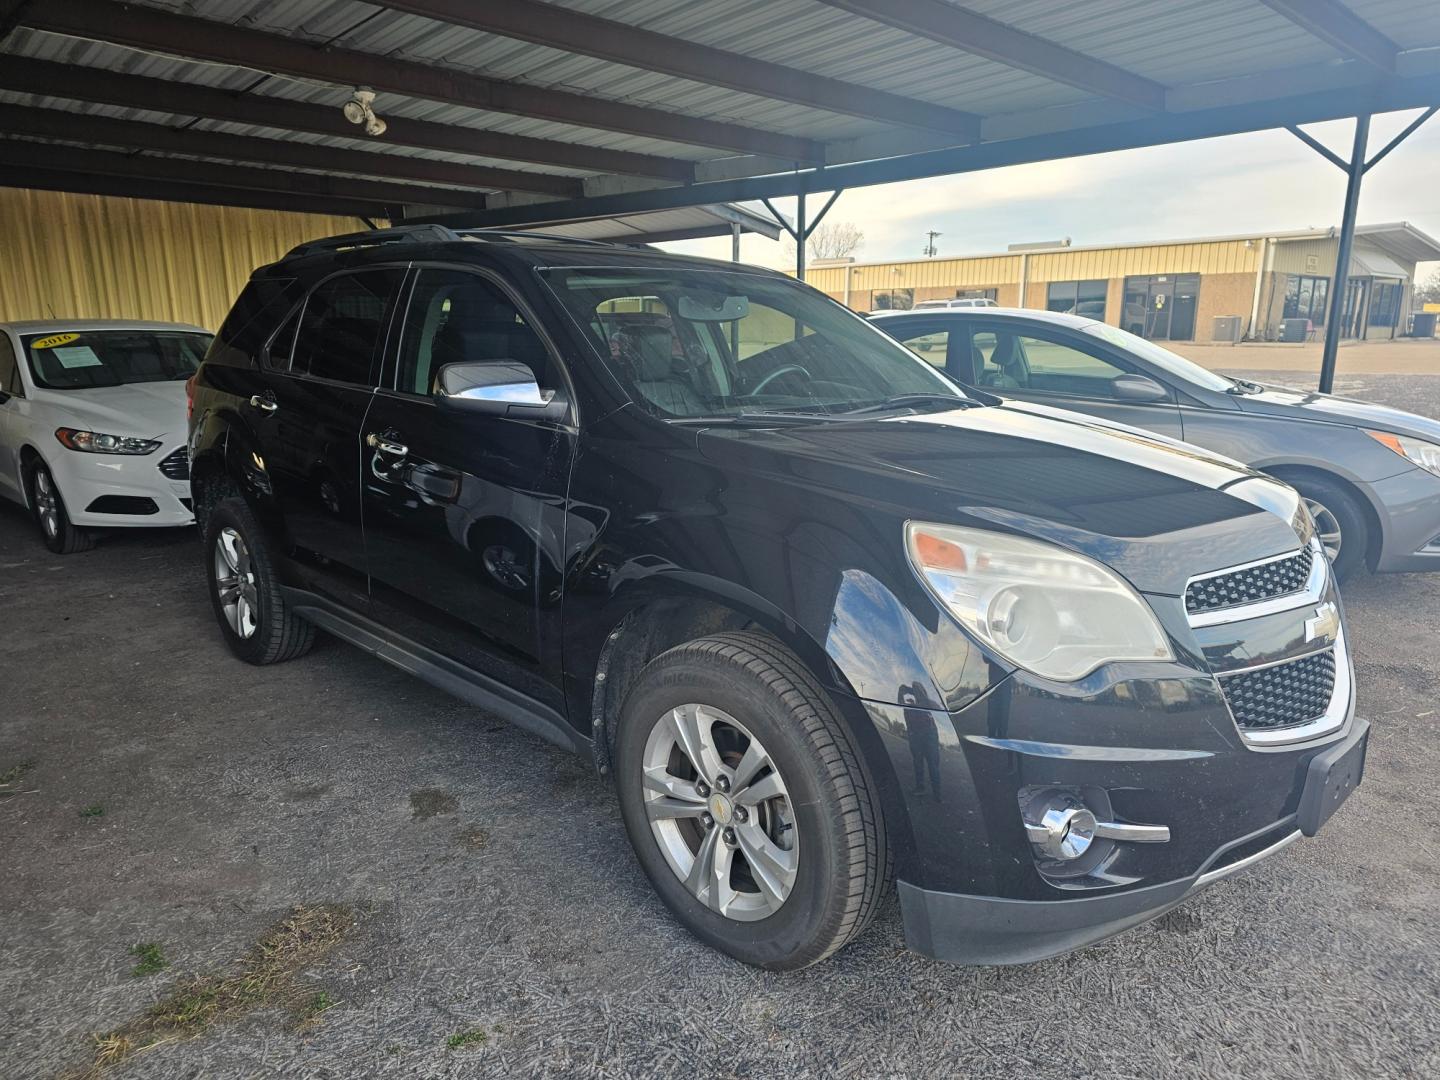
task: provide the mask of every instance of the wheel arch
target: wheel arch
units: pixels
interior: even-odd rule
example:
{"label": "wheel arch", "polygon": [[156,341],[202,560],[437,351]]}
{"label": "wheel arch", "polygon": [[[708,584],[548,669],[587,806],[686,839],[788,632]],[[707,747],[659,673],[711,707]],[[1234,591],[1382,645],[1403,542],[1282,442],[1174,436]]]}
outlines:
{"label": "wheel arch", "polygon": [[1368,533],[1365,554],[1365,564],[1372,572],[1377,566],[1384,546],[1385,534],[1384,516],[1380,513],[1365,486],[1338,472],[1308,464],[1280,462],[1257,466],[1265,473],[1293,485],[1308,478],[1317,479],[1336,485],[1354,498],[1365,516]]}

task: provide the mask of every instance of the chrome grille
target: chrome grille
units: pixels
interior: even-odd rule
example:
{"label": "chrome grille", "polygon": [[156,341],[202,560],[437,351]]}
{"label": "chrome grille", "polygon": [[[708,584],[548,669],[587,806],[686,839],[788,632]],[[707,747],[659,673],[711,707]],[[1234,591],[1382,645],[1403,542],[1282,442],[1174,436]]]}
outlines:
{"label": "chrome grille", "polygon": [[1221,676],[1220,683],[1239,728],[1249,730],[1276,729],[1313,721],[1327,712],[1334,694],[1336,678],[1336,659],[1332,649],[1298,659],[1250,671]]}
{"label": "chrome grille", "polygon": [[1238,570],[1194,580],[1186,587],[1185,600],[1187,614],[1194,614],[1253,603],[1302,591],[1309,581],[1315,555],[1313,549],[1308,546],[1294,555]]}
{"label": "chrome grille", "polygon": [[189,464],[185,447],[181,447],[172,452],[158,463],[159,470],[169,479],[179,481],[187,480],[189,476]]}

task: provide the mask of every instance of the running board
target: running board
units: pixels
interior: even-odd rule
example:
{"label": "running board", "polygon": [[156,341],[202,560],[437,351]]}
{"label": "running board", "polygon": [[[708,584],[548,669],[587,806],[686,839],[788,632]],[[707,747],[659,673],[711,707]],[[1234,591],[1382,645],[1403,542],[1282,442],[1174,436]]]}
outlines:
{"label": "running board", "polygon": [[574,730],[558,711],[484,674],[479,673],[313,592],[284,586],[281,594],[292,611],[321,629],[450,694],[499,717],[566,750],[582,755],[589,752],[589,740]]}

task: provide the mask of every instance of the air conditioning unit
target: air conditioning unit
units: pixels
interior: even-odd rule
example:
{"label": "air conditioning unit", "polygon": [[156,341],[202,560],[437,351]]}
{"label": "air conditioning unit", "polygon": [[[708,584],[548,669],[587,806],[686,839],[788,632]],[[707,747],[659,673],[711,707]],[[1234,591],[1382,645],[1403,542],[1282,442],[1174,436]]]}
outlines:
{"label": "air conditioning unit", "polygon": [[1236,343],[1241,339],[1242,325],[1242,318],[1237,315],[1222,315],[1213,317],[1211,341],[1219,343]]}
{"label": "air conditioning unit", "polygon": [[1281,326],[1280,341],[1291,343],[1303,342],[1307,340],[1312,327],[1310,320],[1299,318],[1288,318],[1281,320]]}

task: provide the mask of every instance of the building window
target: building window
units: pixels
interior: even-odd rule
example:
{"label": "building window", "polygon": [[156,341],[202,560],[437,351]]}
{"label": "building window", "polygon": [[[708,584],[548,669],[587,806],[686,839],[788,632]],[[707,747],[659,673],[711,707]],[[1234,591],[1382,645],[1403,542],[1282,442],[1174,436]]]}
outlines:
{"label": "building window", "polygon": [[979,288],[955,289],[955,299],[983,299],[996,300],[998,295],[998,288]]}
{"label": "building window", "polygon": [[1104,319],[1108,284],[1106,280],[1095,280],[1051,282],[1047,290],[1047,310],[1067,313],[1099,319]]}
{"label": "building window", "polygon": [[1397,325],[1402,292],[1402,284],[1376,281],[1373,285],[1370,303],[1368,324],[1371,328],[1378,327],[1393,327]]}
{"label": "building window", "polygon": [[1153,340],[1193,340],[1197,315],[1200,274],[1182,274],[1178,275],[1158,275],[1126,278],[1120,326],[1131,332]]}
{"label": "building window", "polygon": [[874,310],[908,310],[912,308],[914,303],[914,288],[898,289],[886,292],[874,292],[873,297]]}
{"label": "building window", "polygon": [[1329,278],[1304,275],[1290,275],[1287,282],[1284,301],[1283,318],[1306,318],[1318,326],[1325,322],[1329,282]]}

